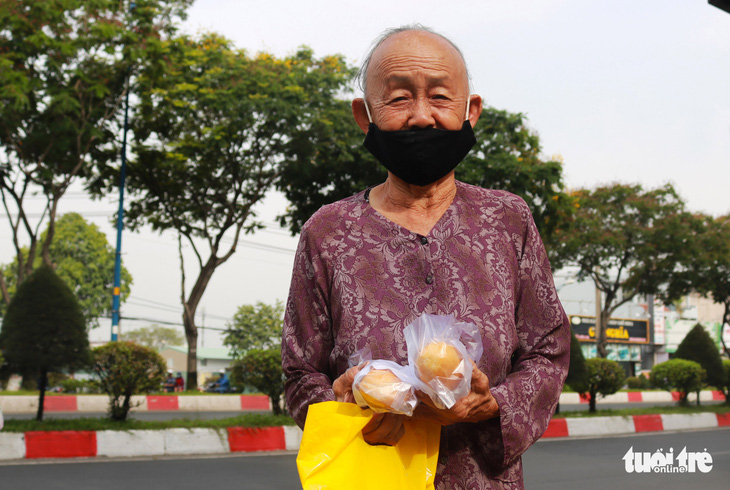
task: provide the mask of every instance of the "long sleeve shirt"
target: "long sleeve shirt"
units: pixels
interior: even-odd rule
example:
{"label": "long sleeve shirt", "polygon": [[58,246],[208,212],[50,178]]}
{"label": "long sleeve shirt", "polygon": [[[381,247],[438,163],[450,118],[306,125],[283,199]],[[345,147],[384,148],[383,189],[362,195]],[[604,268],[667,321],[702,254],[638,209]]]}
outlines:
{"label": "long sleeve shirt", "polygon": [[293,417],[302,428],[309,404],[335,399],[331,383],[348,369],[348,357],[368,346],[374,358],[387,359],[406,365],[408,356],[402,329],[423,313],[455,316],[456,321],[472,322],[480,328],[484,352],[477,365],[489,377],[491,392],[499,404],[500,417],[478,423],[461,423],[443,427],[435,489],[522,488],[521,454],[542,435],[555,409],[568,368],[570,341],[569,324],[558,298],[547,257],[528,207],[521,198],[503,191],[488,190],[458,182],[454,201],[426,237],[394,224],[369,205],[367,191],[322,208],[304,225],[296,257],[284,324],[282,363],[286,378],[286,401]]}

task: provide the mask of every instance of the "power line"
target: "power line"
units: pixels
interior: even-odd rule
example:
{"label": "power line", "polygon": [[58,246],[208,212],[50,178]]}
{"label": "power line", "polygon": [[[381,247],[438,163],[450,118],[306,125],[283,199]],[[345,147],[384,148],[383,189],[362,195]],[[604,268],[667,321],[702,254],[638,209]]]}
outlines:
{"label": "power line", "polygon": [[[155,319],[134,317],[120,316],[120,319],[125,320],[138,321],[142,321],[149,322],[155,324],[161,324],[179,327],[184,329],[184,325],[178,323]],[[211,327],[207,326],[197,326],[196,328],[200,329],[218,331],[224,332],[228,330],[227,329]]]}

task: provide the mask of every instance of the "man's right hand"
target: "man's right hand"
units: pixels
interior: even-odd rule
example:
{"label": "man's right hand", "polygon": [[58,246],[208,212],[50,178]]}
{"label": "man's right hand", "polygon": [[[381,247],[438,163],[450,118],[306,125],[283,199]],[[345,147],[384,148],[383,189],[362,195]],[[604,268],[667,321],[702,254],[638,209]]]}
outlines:
{"label": "man's right hand", "polygon": [[[405,417],[404,415],[385,413],[376,413],[362,430],[364,439],[368,444],[375,445],[394,445],[401,439],[405,432],[403,424]],[[334,381],[333,386],[333,390],[335,394],[335,400],[339,402],[356,403],[352,391],[352,387],[356,374],[365,366],[356,366],[349,369]]]}
{"label": "man's right hand", "polygon": [[364,366],[354,366],[348,370],[334,381],[333,385],[333,389],[335,396],[335,400],[339,402],[354,403],[356,402],[352,393],[352,387],[354,379],[357,374],[362,368]]}

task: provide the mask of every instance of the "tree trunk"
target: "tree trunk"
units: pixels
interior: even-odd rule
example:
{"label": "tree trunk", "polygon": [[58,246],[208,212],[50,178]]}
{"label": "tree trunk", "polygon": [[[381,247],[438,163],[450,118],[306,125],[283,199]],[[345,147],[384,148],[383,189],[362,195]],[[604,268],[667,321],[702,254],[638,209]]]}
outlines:
{"label": "tree trunk", "polygon": [[196,391],[198,386],[197,380],[198,376],[197,369],[197,329],[194,322],[194,319],[188,319],[188,315],[184,314],[184,319],[185,333],[188,346],[187,361],[187,374],[186,391]]}
{"label": "tree trunk", "polygon": [[722,346],[726,356],[730,356],[730,350],[726,344],[723,336],[725,325],[726,324],[730,327],[730,300],[726,300],[724,303],[725,308],[723,318],[723,323],[720,328],[720,338]]}
{"label": "tree trunk", "polygon": [[593,413],[596,412],[596,403],[597,393],[590,390],[589,394],[590,398],[589,399],[589,412]]}
{"label": "tree trunk", "polygon": [[4,275],[0,274],[0,299],[5,303],[6,307],[10,305],[10,297],[6,281]]}
{"label": "tree trunk", "polygon": [[212,253],[207,262],[200,270],[198,277],[192,290],[186,299],[183,293],[183,320],[188,347],[187,366],[188,371],[187,376],[186,391],[196,391],[198,387],[197,376],[197,343],[198,335],[197,328],[195,324],[195,313],[210,280],[215,270],[220,263],[218,257]]}
{"label": "tree trunk", "polygon": [[278,393],[269,394],[269,395],[272,405],[272,410],[274,415],[282,415],[282,411],[280,405],[280,396]]}
{"label": "tree trunk", "polygon": [[45,393],[47,384],[48,374],[47,369],[43,368],[41,370],[39,384],[39,400],[37,413],[36,420],[40,422],[43,420],[44,407]]}

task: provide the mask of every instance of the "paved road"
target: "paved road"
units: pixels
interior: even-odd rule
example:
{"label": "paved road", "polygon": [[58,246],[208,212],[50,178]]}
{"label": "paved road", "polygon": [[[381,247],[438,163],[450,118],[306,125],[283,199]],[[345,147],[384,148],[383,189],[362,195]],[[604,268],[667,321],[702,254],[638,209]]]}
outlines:
{"label": "paved road", "polygon": [[[693,488],[726,490],[730,478],[730,428],[712,430],[584,439],[550,439],[538,441],[524,456],[526,488],[539,490],[589,488],[593,490],[637,489],[666,490]],[[300,488],[293,453],[281,453],[273,455],[242,455],[143,460],[46,461],[42,462],[0,463],[0,488],[10,490],[35,490],[41,488],[64,490],[127,490],[131,489],[178,490],[220,489],[271,490]],[[689,452],[707,451],[713,457],[713,468],[709,473],[675,474],[639,474],[626,472],[622,458],[632,446],[636,452],[653,452],[660,448],[667,452],[671,447],[677,455],[686,446]]]}

